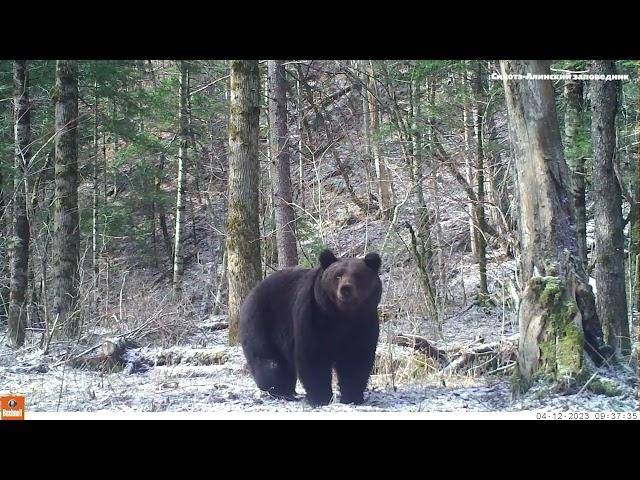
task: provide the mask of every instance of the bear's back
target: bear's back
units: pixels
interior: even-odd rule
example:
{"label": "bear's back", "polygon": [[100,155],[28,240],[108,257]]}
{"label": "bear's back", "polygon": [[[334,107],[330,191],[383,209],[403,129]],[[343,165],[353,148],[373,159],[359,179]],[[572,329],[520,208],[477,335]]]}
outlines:
{"label": "bear's back", "polygon": [[254,287],[243,304],[241,310],[241,323],[250,323],[258,328],[262,327],[269,330],[279,323],[290,323],[293,304],[302,285],[311,273],[312,269],[298,267],[276,271],[268,276]]}

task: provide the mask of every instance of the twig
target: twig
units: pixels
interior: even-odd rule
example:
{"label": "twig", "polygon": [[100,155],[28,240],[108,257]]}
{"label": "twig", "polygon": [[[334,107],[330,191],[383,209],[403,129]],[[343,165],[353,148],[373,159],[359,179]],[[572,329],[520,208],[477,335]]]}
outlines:
{"label": "twig", "polygon": [[577,394],[578,395],[579,395],[584,392],[584,391],[595,377],[597,376],[598,372],[597,370],[589,379],[580,390]]}

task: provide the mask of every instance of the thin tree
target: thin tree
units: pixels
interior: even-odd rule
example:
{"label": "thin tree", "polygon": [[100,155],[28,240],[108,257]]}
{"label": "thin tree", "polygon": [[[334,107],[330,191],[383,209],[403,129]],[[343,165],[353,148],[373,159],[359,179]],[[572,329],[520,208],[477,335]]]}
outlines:
{"label": "thin tree", "polygon": [[501,61],[511,137],[514,149],[520,212],[519,230],[521,251],[521,277],[524,287],[519,312],[519,327],[520,331],[516,385],[519,391],[526,391],[538,376],[549,376],[559,381],[572,381],[585,373],[583,347],[596,364],[611,356],[613,349],[604,343],[595,305],[595,300],[579,256],[575,226],[575,217],[569,192],[570,174],[564,158],[552,83],[548,80],[509,80],[507,75],[549,74],[549,63],[545,61]]}
{"label": "thin tree", "polygon": [[[616,129],[615,122],[617,106],[617,81],[593,80],[590,84],[592,121],[593,165],[593,190],[596,252],[595,267],[595,275],[597,292],[596,301],[599,316],[607,343],[623,354],[628,355],[631,347],[627,314],[627,301],[625,285],[623,216],[621,208],[622,192],[615,173],[614,159],[616,155]],[[609,60],[591,62],[591,72],[596,75],[615,75],[615,63]]]}
{"label": "thin tree", "polygon": [[286,72],[282,60],[269,60],[268,66],[270,138],[269,143],[271,151],[271,161],[275,166],[273,177],[274,181],[276,239],[278,255],[278,264],[281,269],[298,265],[298,258],[295,231],[295,215],[292,205],[292,187],[291,182],[289,137],[287,123]]}
{"label": "thin tree", "polygon": [[180,294],[182,287],[182,280],[184,269],[183,246],[183,240],[185,225],[185,171],[187,156],[189,136],[188,115],[188,80],[189,72],[188,63],[183,60],[179,62],[180,68],[180,98],[179,107],[180,141],[178,160],[178,182],[176,206],[176,216],[174,249],[173,268],[173,286],[175,293]]}
{"label": "thin tree", "polygon": [[228,215],[226,227],[226,246],[227,254],[229,343],[233,345],[238,343],[238,326],[240,306],[251,290],[261,280],[261,267],[258,188],[259,184],[259,161],[258,152],[260,100],[260,87],[258,60],[232,60],[230,65],[231,73],[230,81],[231,87],[229,131]]}
{"label": "thin tree", "polygon": [[31,155],[30,147],[31,143],[31,128],[28,71],[26,60],[16,60],[14,64],[14,132],[15,136],[14,175],[13,230],[13,241],[11,249],[10,286],[10,296],[8,322],[9,328],[9,341],[12,346],[17,347],[24,344],[27,307],[26,296],[28,277],[28,270],[30,229],[26,201],[26,177]]}
{"label": "thin tree", "polygon": [[479,294],[483,295],[487,295],[488,291],[487,284],[487,273],[486,275],[487,264],[486,251],[487,243],[485,235],[486,227],[486,220],[484,204],[485,198],[485,188],[484,161],[485,161],[483,132],[484,122],[485,99],[482,75],[482,62],[477,61],[473,81],[473,88],[475,104],[476,124],[476,165],[475,172],[477,200],[474,206],[475,227],[474,231],[476,248],[476,256],[479,266],[480,288]]}
{"label": "thin tree", "polygon": [[[0,323],[4,323],[8,317],[8,310],[10,291],[8,284],[4,279],[10,275],[9,255],[7,253],[8,245],[3,240],[0,244],[0,301]],[[3,238],[7,238],[5,231],[9,229],[6,227],[7,219],[7,213],[8,209],[5,202],[4,181],[2,171],[2,166],[0,163],[0,233]]]}
{"label": "thin tree", "polygon": [[371,147],[371,152],[376,172],[379,198],[380,212],[383,218],[390,218],[393,210],[393,202],[390,177],[387,166],[381,151],[379,139],[380,133],[380,117],[378,99],[378,90],[376,81],[373,61],[369,61],[368,72],[368,85],[367,94],[370,118],[369,128],[370,136],[368,143]]}
{"label": "thin tree", "polygon": [[54,302],[52,312],[58,324],[64,326],[65,333],[72,338],[79,333],[79,315],[76,309],[79,277],[78,272],[80,239],[78,201],[78,131],[78,62],[74,60],[58,60],[56,65],[55,142],[55,190],[54,213],[53,251]]}
{"label": "thin tree", "polygon": [[94,125],[93,148],[93,180],[92,203],[92,259],[93,269],[94,307],[97,313],[97,305],[99,278],[98,247],[98,209],[99,187],[98,169],[99,149],[99,110],[98,83],[96,79],[94,83]]}

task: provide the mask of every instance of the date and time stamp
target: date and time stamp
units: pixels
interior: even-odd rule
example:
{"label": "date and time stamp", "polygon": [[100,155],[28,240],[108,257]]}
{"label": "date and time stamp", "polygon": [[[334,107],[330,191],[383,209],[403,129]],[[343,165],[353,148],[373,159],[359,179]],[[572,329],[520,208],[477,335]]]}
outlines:
{"label": "date and time stamp", "polygon": [[535,420],[640,420],[640,412],[635,411],[621,412],[572,412],[535,412]]}

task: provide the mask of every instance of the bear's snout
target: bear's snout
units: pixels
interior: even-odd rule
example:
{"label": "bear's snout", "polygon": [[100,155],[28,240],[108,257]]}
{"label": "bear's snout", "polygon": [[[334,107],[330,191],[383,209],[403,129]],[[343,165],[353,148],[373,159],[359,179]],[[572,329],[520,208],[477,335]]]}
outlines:
{"label": "bear's snout", "polygon": [[350,284],[342,284],[340,287],[339,291],[339,295],[342,299],[347,300],[352,298],[354,291],[354,287]]}

